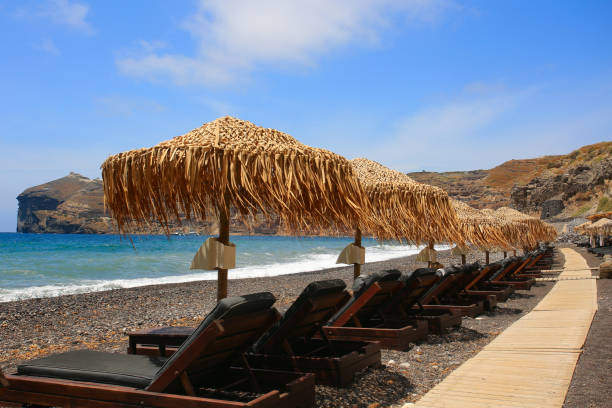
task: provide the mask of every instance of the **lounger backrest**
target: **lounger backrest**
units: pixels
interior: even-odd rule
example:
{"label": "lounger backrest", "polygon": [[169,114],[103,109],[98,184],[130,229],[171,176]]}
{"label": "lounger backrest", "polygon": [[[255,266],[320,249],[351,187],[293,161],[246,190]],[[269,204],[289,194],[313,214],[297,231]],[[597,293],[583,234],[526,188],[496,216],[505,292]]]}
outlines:
{"label": "lounger backrest", "polygon": [[277,319],[278,313],[272,306],[276,300],[270,292],[264,292],[248,295],[228,298],[221,300],[211,312],[160,369],[146,390],[161,392],[176,383],[177,377],[184,372],[192,382],[200,382],[206,378],[214,378],[215,371],[227,368],[239,355],[247,350]]}
{"label": "lounger backrest", "polygon": [[411,309],[427,291],[441,279],[442,273],[434,268],[419,268],[414,271],[402,274],[399,280],[403,285],[401,290],[397,291],[391,299],[385,304],[384,309],[385,313],[394,314],[400,312],[400,308],[406,311]]}
{"label": "lounger backrest", "polygon": [[353,295],[345,305],[332,316],[328,323],[332,325],[340,317],[371,288],[374,284],[378,284],[382,288],[378,292],[361,306],[356,314],[357,318],[364,321],[370,318],[392,294],[396,290],[400,288],[402,284],[397,280],[401,276],[401,272],[397,270],[390,270],[386,271],[378,272],[365,276],[360,276],[355,279],[353,286]]}
{"label": "lounger backrest", "polygon": [[480,268],[480,265],[476,262],[473,263],[459,266],[455,266],[444,269],[446,279],[452,278],[453,282],[445,287],[443,291],[437,295],[437,298],[441,300],[454,300],[477,275]]}
{"label": "lounger backrest", "polygon": [[273,325],[253,346],[253,351],[260,353],[272,353],[277,354],[284,349],[280,346],[286,339],[289,343],[298,338],[310,338],[347,302],[350,297],[349,293],[345,290],[346,286],[345,282],[337,279],[310,283],[285,313],[282,318]]}
{"label": "lounger backrest", "polygon": [[503,260],[501,264],[501,268],[492,275],[489,279],[491,281],[497,281],[501,280],[506,276],[511,273],[522,265],[528,262],[528,258],[522,257],[511,257]]}
{"label": "lounger backrest", "polygon": [[488,281],[488,278],[501,268],[501,262],[497,262],[495,263],[489,264],[482,267],[475,276],[464,288],[466,290],[473,289],[477,287],[482,283]]}

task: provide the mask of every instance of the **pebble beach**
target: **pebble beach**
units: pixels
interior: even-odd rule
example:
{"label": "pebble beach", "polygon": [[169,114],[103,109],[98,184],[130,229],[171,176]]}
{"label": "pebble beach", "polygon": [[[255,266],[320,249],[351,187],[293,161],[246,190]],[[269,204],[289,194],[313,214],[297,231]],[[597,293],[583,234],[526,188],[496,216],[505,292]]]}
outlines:
{"label": "pebble beach", "polygon": [[[196,326],[216,304],[216,285],[214,281],[198,281],[185,283],[159,285],[0,303],[0,362],[2,369],[9,372],[23,361],[53,353],[83,348],[124,353],[127,347],[127,332],[136,329],[169,325]],[[374,407],[399,406],[418,399],[462,363],[476,353],[513,322],[531,310],[552,286],[552,282],[540,282],[529,291],[517,291],[504,303],[500,303],[496,311],[476,318],[464,318],[461,328],[449,330],[443,335],[430,335],[405,352],[382,350],[382,367],[366,370],[358,374],[351,386],[344,388],[317,386],[316,407]],[[308,283],[318,280],[337,278],[345,280],[350,288],[352,281],[352,267],[340,267],[313,272],[229,281],[229,296],[265,291],[271,291],[277,299],[276,307],[282,311],[290,305]],[[412,270],[426,265],[415,260],[415,255],[362,265],[362,275],[387,269]],[[448,251],[439,251],[438,259],[444,266],[461,262]],[[478,261],[484,264],[484,253],[470,253],[467,257],[468,262]],[[503,258],[502,253],[490,253],[490,262]]]}

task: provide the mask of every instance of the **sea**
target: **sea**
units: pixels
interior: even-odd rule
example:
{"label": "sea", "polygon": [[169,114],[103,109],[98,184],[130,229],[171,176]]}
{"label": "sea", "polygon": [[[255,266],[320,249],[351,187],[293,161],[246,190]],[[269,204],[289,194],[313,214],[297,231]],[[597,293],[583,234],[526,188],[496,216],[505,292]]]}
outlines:
{"label": "sea", "polygon": [[[154,284],[174,283],[216,279],[216,271],[190,270],[191,259],[208,236],[191,235],[183,236],[132,236],[131,240],[118,235],[44,234],[0,233],[0,302],[142,286]],[[335,262],[342,249],[353,240],[349,237],[292,237],[270,236],[232,236],[231,241],[237,246],[236,269],[229,270],[229,279],[264,277],[320,270],[337,266]],[[382,242],[365,238],[362,242],[366,249],[366,262],[379,261],[416,254],[421,248],[396,242]]]}

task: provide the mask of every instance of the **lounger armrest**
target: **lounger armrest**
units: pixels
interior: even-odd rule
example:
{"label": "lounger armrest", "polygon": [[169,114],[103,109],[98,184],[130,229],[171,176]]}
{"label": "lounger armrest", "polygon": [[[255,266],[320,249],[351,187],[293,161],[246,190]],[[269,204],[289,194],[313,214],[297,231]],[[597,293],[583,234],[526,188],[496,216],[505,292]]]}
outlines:
{"label": "lounger armrest", "polygon": [[0,368],[0,386],[5,387],[9,387],[10,384],[8,380],[5,376],[2,370]]}

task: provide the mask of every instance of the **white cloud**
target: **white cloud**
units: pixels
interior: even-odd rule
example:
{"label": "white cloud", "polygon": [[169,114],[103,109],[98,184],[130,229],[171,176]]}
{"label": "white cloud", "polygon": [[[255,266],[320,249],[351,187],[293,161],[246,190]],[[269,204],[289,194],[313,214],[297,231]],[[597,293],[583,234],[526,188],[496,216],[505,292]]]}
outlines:
{"label": "white cloud", "polygon": [[520,103],[536,91],[531,88],[518,91],[490,92],[494,89],[504,89],[499,85],[480,82],[475,86],[466,87],[467,94],[455,100],[442,102],[441,105],[428,107],[410,114],[396,123],[390,137],[385,138],[383,143],[371,150],[371,157],[395,169],[406,171],[425,169],[459,169],[472,166],[476,167],[487,161],[477,156],[472,163],[467,159],[478,152],[482,153],[484,148],[492,150],[498,146],[493,141],[496,136],[494,126],[506,116],[514,111]]}
{"label": "white cloud", "polygon": [[288,65],[313,65],[319,57],[339,47],[354,43],[376,43],[382,30],[390,26],[392,18],[400,16],[413,21],[432,22],[451,5],[450,0],[338,0],[331,2],[327,0],[311,0],[307,2],[295,0],[263,0],[255,1],[233,0],[200,0],[198,10],[183,22],[182,27],[190,33],[196,42],[196,49],[193,56],[156,52],[145,46],[139,54],[120,58],[116,62],[120,71],[128,75],[153,81],[169,81],[179,85],[196,84],[210,85],[229,82],[263,64]]}
{"label": "white cloud", "polygon": [[47,19],[55,24],[64,25],[87,34],[92,34],[94,30],[90,23],[86,21],[89,11],[89,6],[83,3],[73,2],[69,0],[48,0],[42,3],[36,8],[32,9],[24,7],[19,9],[15,12],[15,16],[19,18],[30,18],[34,17]]}
{"label": "white cloud", "polygon": [[46,38],[41,41],[33,46],[36,49],[47,53],[56,56],[60,55],[60,51],[55,44],[53,40],[49,38]]}
{"label": "white cloud", "polygon": [[459,96],[441,101],[437,104],[407,114],[373,136],[374,144],[365,144],[360,148],[369,157],[389,167],[402,171],[418,171],[422,170],[445,171],[484,169],[491,168],[511,159],[530,158],[553,154],[566,154],[581,146],[609,139],[612,132],[612,104],[609,98],[610,81],[604,78],[594,84],[581,84],[586,90],[579,92],[554,87],[549,84],[519,89],[509,89],[501,82],[478,82],[467,85]]}

